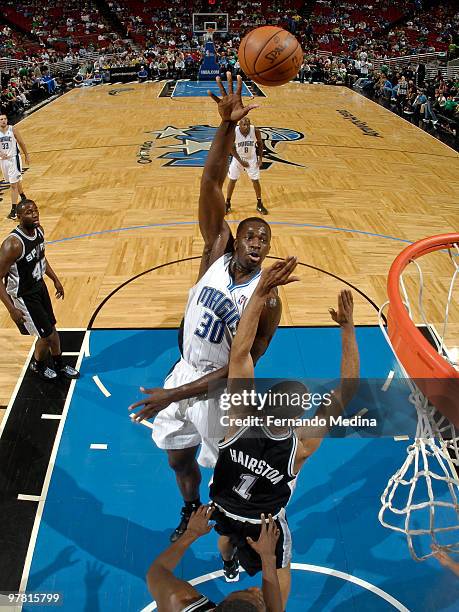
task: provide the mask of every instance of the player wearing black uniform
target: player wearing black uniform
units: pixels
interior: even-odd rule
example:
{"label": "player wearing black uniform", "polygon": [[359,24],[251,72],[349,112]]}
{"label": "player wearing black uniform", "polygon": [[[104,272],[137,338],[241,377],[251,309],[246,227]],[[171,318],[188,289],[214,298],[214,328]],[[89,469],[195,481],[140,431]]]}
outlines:
{"label": "player wearing black uniform", "polygon": [[[47,287],[43,279],[45,274],[53,280],[57,299],[64,297],[64,288],[46,258],[44,235],[43,229],[40,225],[38,208],[33,200],[25,200],[17,206],[17,215],[20,223],[10,234],[2,244],[0,250],[0,292],[0,298],[22,334],[34,335],[38,337],[35,347],[34,356],[30,368],[45,380],[55,380],[59,373],[68,378],[79,378],[78,370],[63,363],[59,336],[55,328],[56,321]],[[50,351],[53,359],[53,368],[47,366]]]}
{"label": "player wearing black uniform", "polygon": [[[219,446],[219,454],[210,488],[210,497],[216,508],[212,519],[216,521],[215,529],[221,536],[218,543],[224,564],[224,574],[227,581],[237,581],[239,562],[250,576],[260,571],[259,559],[254,555],[250,544],[259,533],[261,528],[260,513],[271,514],[276,521],[280,534],[276,548],[276,562],[284,609],[287,601],[290,588],[291,537],[285,514],[285,508],[291,497],[297,475],[304,462],[319,446],[332,418],[338,416],[356,392],[359,374],[359,357],[353,322],[353,302],[351,291],[342,291],[338,297],[338,311],[330,309],[331,318],[342,328],[341,382],[327,403],[323,403],[317,413],[320,423],[324,418],[327,425],[322,427],[280,428],[267,427],[262,421],[256,428],[231,426],[231,416],[241,416],[240,408],[231,407],[228,415],[230,424],[226,436]],[[287,284],[299,279],[290,276],[296,266],[296,258],[289,258],[284,262],[278,262],[262,272],[258,285],[241,317],[230,355],[228,389],[232,394],[237,379],[254,379],[254,366],[250,351],[262,309],[268,295],[274,286]],[[295,392],[299,383],[293,383]],[[303,392],[308,390],[301,385]]]}

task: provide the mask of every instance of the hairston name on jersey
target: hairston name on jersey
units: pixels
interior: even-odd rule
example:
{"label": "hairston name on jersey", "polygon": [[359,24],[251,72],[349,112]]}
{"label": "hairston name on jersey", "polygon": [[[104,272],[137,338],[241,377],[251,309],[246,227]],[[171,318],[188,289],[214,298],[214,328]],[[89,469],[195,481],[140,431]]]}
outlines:
{"label": "hairston name on jersey", "polygon": [[201,304],[212,311],[220,320],[224,322],[233,335],[236,333],[237,327],[240,317],[238,310],[232,300],[219,290],[212,287],[206,286],[202,288],[196,303]]}
{"label": "hairston name on jersey", "polygon": [[[178,128],[169,125],[162,129],[147,132],[155,143],[154,151],[159,153],[156,158],[167,160],[163,165],[170,167],[204,167],[208,152],[218,127],[207,125],[194,125],[182,128]],[[260,169],[267,170],[274,162],[301,167],[305,166],[282,158],[275,150],[281,143],[297,141],[305,138],[304,134],[289,128],[267,127],[256,126],[260,130],[263,143],[263,163]],[[158,144],[158,141],[172,139],[172,144]]]}
{"label": "hairston name on jersey", "polygon": [[283,480],[284,476],[278,470],[274,469],[265,461],[254,458],[243,452],[242,450],[230,449],[230,455],[233,462],[240,464],[255,474],[265,477],[274,484],[277,484]]}

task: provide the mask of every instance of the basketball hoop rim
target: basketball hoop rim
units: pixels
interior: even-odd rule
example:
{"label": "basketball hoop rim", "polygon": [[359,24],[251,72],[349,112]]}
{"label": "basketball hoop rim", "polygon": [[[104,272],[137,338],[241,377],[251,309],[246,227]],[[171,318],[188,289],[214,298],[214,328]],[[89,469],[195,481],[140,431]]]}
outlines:
{"label": "basketball hoop rim", "polygon": [[400,359],[411,378],[459,378],[459,374],[432,346],[412,321],[404,304],[400,290],[400,278],[403,272],[410,262],[433,251],[450,248],[455,244],[459,244],[459,233],[449,233],[428,237],[420,240],[405,248],[396,258],[392,264],[388,275],[387,288],[389,301],[388,324],[388,334],[392,344],[398,356],[397,345],[405,344],[417,359]]}

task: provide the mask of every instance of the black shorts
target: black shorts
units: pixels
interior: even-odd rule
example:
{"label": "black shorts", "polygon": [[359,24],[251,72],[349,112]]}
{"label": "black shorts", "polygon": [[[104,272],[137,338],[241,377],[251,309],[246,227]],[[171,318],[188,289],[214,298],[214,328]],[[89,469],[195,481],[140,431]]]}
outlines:
{"label": "black shorts", "polygon": [[[259,538],[261,526],[260,525],[233,519],[227,516],[220,510],[217,507],[212,514],[212,521],[215,521],[215,530],[220,535],[229,537],[231,543],[238,551],[239,563],[251,577],[262,570],[261,558],[251,546],[247,542],[246,538],[251,537],[255,542]],[[276,520],[276,524],[280,532],[276,547],[276,568],[280,569],[288,566],[291,560],[292,550],[292,542],[291,535],[286,518],[285,511],[281,511]]]}
{"label": "black shorts", "polygon": [[22,311],[25,317],[25,323],[17,325],[22,335],[32,335],[43,338],[48,337],[53,332],[56,322],[49,294],[45,283],[41,282],[38,290],[30,294],[20,297],[12,297],[15,306]]}

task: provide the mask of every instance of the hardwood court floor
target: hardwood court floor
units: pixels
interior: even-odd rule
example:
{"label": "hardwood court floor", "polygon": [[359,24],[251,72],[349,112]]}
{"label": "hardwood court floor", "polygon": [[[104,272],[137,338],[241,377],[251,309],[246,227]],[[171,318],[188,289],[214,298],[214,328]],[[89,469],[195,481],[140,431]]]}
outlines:
{"label": "hardwood court floor", "polygon": [[[107,86],[71,91],[21,122],[19,127],[31,154],[31,167],[24,179],[27,194],[38,202],[48,242],[47,256],[65,286],[65,301],[54,301],[59,328],[85,328],[98,305],[116,288],[134,276],[162,264],[177,262],[143,275],[116,293],[103,307],[93,323],[97,327],[177,327],[198,268],[198,259],[181,261],[201,254],[202,243],[196,223],[201,167],[183,167],[158,155],[186,150],[185,163],[209,148],[209,139],[180,131],[196,125],[218,126],[215,104],[206,98],[158,98],[162,83]],[[260,176],[265,200],[273,227],[272,256],[297,255],[304,265],[299,272],[302,282],[281,291],[284,303],[282,325],[320,325],[329,323],[328,307],[334,305],[342,281],[326,274],[330,273],[354,285],[379,306],[386,300],[386,276],[392,260],[409,241],[458,229],[459,155],[419,129],[348,89],[294,84],[267,91],[267,98],[256,98],[261,107],[250,114],[257,126],[288,129],[305,137],[276,143],[272,148],[277,157],[299,165],[275,162]],[[32,341],[19,335],[4,308],[0,312],[0,405],[7,404]],[[446,254],[435,254],[425,266],[430,292],[427,296],[427,317],[438,327],[443,320],[442,308],[453,269]],[[232,222],[253,214],[255,199],[250,181],[243,176],[234,190]],[[373,325],[378,321],[374,307],[362,296],[356,295],[356,323]],[[447,345],[459,347],[459,312],[456,293]],[[150,163],[138,163],[140,146],[146,141]],[[12,226],[5,218],[0,223],[1,236],[6,236]],[[360,120],[381,136],[366,134]]]}

